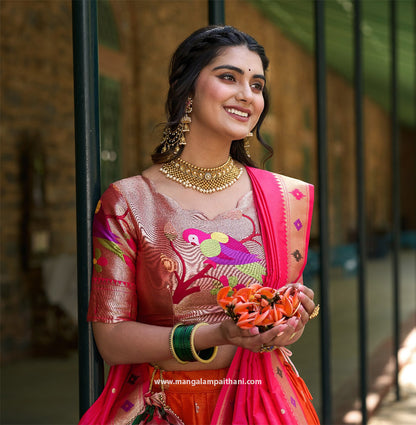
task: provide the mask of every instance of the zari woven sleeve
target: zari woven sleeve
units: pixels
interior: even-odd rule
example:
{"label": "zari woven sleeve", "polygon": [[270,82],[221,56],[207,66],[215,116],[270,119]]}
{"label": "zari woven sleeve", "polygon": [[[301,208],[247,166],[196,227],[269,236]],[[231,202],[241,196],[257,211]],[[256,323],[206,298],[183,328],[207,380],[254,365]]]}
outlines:
{"label": "zari woven sleeve", "polygon": [[111,185],[104,193],[97,206],[95,213],[93,225],[93,267],[92,286],[87,319],[90,321],[112,323],[124,321],[136,320],[137,314],[137,296],[135,279],[136,269],[137,234],[134,220],[128,205],[121,192],[115,185]]}

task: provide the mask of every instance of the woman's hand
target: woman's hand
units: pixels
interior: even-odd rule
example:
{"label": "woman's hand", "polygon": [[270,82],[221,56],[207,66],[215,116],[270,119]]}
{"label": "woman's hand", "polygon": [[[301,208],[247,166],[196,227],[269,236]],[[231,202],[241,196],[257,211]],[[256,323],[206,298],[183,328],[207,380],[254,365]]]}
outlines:
{"label": "woman's hand", "polygon": [[[298,283],[285,285],[285,288],[294,288],[300,291],[298,295],[301,302],[301,304],[299,308],[300,316],[297,323],[291,322],[294,327],[285,330],[285,336],[288,337],[287,341],[284,345],[288,345],[292,344],[298,340],[303,333],[304,328],[310,319],[310,315],[311,315],[315,308],[314,297],[314,291],[306,286]],[[293,332],[288,336],[288,333],[293,329]],[[289,323],[291,319],[287,322]]]}
{"label": "woman's hand", "polygon": [[280,324],[265,332],[260,333],[257,327],[246,330],[239,328],[230,318],[221,323],[221,330],[223,338],[230,344],[240,346],[255,352],[260,351],[266,347],[276,346],[284,346],[292,344],[300,338],[306,324],[309,320],[310,315],[313,311],[315,307],[313,290],[301,284],[287,284],[285,288],[293,287],[299,290],[299,298],[301,302],[300,308],[300,317],[292,317],[285,324]]}

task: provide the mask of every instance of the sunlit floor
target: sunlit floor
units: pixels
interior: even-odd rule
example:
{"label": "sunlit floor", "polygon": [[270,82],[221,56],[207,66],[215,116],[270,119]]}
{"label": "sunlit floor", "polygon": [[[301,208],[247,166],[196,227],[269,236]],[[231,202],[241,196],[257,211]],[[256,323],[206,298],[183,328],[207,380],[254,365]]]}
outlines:
{"label": "sunlit floor", "polygon": [[[1,373],[1,390],[0,423],[4,425],[53,425],[76,424],[78,420],[78,360],[76,352],[72,352],[67,358],[37,358],[14,362],[3,366]],[[332,384],[334,409],[339,409],[339,395],[346,389],[355,394],[358,380],[358,348],[357,291],[356,276],[344,274],[334,269],[331,273],[330,301],[331,305],[331,326]],[[392,295],[391,280],[391,259],[387,257],[380,260],[369,261],[367,271],[368,276],[367,301],[369,307],[366,313],[368,322],[368,351],[370,360],[392,334],[392,311],[389,301]],[[320,395],[319,320],[311,321],[301,340],[292,347],[294,362],[311,390],[317,410],[320,413]],[[401,272],[401,317],[404,322],[412,318],[416,312],[416,260],[414,251],[404,251],[400,256]],[[386,405],[389,413],[408,414],[411,409],[415,409],[415,396],[407,396],[401,403],[393,403],[387,396],[380,413]],[[369,425],[387,425],[394,424],[407,425],[405,416],[395,416],[401,419],[395,422],[380,422],[383,418],[376,416]],[[316,290],[319,284],[312,282]],[[403,376],[408,376],[410,372],[406,372]],[[416,382],[415,376],[412,382]]]}
{"label": "sunlit floor", "polygon": [[408,363],[402,368],[399,375],[400,389],[400,400],[396,401],[396,393],[395,388],[392,388],[384,399],[380,408],[376,411],[376,415],[370,418],[368,425],[416,425],[416,327],[408,339],[406,346],[402,351],[409,351],[402,354],[409,357]]}

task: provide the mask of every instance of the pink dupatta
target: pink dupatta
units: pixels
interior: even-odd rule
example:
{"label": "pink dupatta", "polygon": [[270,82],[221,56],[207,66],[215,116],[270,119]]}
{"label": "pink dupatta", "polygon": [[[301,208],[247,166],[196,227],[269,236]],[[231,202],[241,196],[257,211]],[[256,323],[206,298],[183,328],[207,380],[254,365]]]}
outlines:
{"label": "pink dupatta", "polygon": [[[308,425],[319,424],[319,420],[311,403],[311,396],[305,384],[288,358],[289,351],[285,349],[278,350],[268,353],[255,353],[239,347],[230,367],[227,377],[227,382],[223,387],[210,425],[246,425],[251,424],[296,425],[301,424]],[[267,275],[263,285],[276,288],[291,282],[300,282],[306,262],[311,222],[313,202],[313,186],[300,181],[261,170],[247,167],[247,171],[251,178],[257,211],[260,223],[267,264]]]}

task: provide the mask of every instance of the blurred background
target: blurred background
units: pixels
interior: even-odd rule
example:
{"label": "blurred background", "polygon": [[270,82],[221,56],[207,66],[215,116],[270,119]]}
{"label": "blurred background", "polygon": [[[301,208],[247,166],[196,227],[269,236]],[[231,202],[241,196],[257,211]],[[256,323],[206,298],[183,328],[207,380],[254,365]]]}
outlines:
{"label": "blurred background", "polygon": [[[71,0],[2,0],[0,4],[1,140],[0,172],[1,204],[1,405],[0,422],[4,424],[75,424],[78,420],[77,304],[74,104]],[[367,248],[366,262],[367,338],[370,387],[385,369],[393,353],[393,283],[392,240],[394,193],[400,191],[400,341],[416,326],[416,77],[415,6],[413,0],[398,0],[398,110],[400,157],[400,187],[393,186],[392,165],[389,0],[362,0],[362,17],[364,97],[363,101]],[[150,165],[150,155],[160,139],[159,123],[163,123],[169,58],[179,43],[194,30],[208,24],[208,8],[205,0],[98,0],[98,14],[101,160],[103,190],[114,180],[136,174]],[[330,363],[334,424],[349,423],[347,417],[359,397],[359,327],[357,275],[357,194],[353,70],[353,6],[350,0],[326,0],[327,104],[329,235],[331,253],[329,283],[331,331],[331,356]],[[314,183],[319,197],[318,176],[313,2],[309,0],[259,1],[231,0],[225,1],[225,22],[253,35],[264,46],[272,64],[267,76],[272,105],[262,133],[276,152],[265,166],[270,170]],[[318,320],[311,322],[302,339],[292,347],[294,362],[310,388],[318,413],[321,407],[320,325]],[[318,206],[316,202],[308,265],[303,279],[320,297]],[[260,163],[265,153],[252,141],[253,155]]]}

